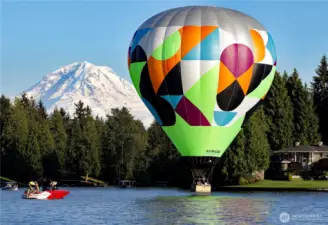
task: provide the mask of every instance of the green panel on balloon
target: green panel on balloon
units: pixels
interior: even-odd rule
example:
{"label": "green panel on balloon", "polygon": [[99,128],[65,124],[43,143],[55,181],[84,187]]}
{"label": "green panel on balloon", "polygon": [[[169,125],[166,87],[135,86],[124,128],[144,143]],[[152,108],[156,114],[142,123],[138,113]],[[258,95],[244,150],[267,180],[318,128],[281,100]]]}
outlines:
{"label": "green panel on balloon", "polygon": [[141,96],[140,89],[139,87],[141,74],[143,68],[146,63],[147,62],[134,62],[136,63],[131,63],[130,66],[129,70],[130,76],[134,86],[135,87],[137,92],[139,96]]}
{"label": "green panel on balloon", "polygon": [[186,123],[185,120],[178,115],[176,115],[176,124],[173,126],[163,126],[162,128],[172,141],[183,157],[184,156],[206,156],[221,157],[226,150],[234,139],[240,130],[244,120],[244,116],[235,121],[231,126],[224,127],[216,126],[191,126]]}
{"label": "green panel on balloon", "polygon": [[211,122],[213,119],[213,113],[216,102],[216,95],[218,83],[219,75],[218,77],[219,71],[219,64],[218,64],[211,69],[201,77],[199,81],[190,88],[185,95],[199,110],[203,113],[207,120]]}
{"label": "green panel on balloon", "polygon": [[180,32],[178,31],[176,31],[164,40],[164,43],[157,47],[152,54],[153,57],[158,60],[165,60],[170,58],[175,55],[180,48],[181,44],[181,39]]}
{"label": "green panel on balloon", "polygon": [[273,67],[270,73],[260,84],[257,88],[247,95],[249,97],[255,97],[260,99],[267,93],[270,88],[274,78],[274,76],[276,69],[277,68]]}

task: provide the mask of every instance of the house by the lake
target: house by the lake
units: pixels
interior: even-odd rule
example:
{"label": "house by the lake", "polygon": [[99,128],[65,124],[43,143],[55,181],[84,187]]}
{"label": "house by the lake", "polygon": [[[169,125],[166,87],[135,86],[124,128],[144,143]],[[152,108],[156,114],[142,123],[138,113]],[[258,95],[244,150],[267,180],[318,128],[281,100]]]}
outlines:
{"label": "house by the lake", "polygon": [[295,142],[295,146],[285,148],[280,150],[274,151],[271,160],[271,164],[283,164],[286,166],[284,167],[289,167],[288,164],[293,164],[297,163],[303,167],[301,169],[305,170],[310,169],[313,164],[324,158],[328,158],[328,145],[323,145],[322,141],[315,145],[302,145],[301,146],[299,142]]}

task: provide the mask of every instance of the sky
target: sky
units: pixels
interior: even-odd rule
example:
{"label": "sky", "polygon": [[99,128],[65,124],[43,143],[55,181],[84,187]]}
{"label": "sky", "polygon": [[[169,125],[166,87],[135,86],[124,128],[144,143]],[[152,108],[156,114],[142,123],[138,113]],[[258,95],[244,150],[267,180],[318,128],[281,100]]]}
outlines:
{"label": "sky", "polygon": [[0,48],[1,58],[0,71],[1,75],[0,86],[0,94],[4,94],[9,97],[16,95],[38,82],[47,74],[63,66],[76,62],[87,61],[97,65],[105,65],[110,67],[119,75],[130,80],[127,65],[127,52],[130,41],[136,29],[148,18],[166,9],[189,5],[208,5],[235,9],[255,18],[271,33],[275,42],[278,60],[277,69],[280,73],[286,70],[290,74],[295,67],[299,72],[300,76],[304,82],[310,82],[321,57],[325,54],[328,55],[328,30],[326,26],[328,19],[328,1],[225,1],[213,0],[189,1],[185,0],[145,1],[132,0],[118,1],[113,0],[91,1],[69,1],[11,0],[7,0],[0,5],[1,19],[1,44]]}

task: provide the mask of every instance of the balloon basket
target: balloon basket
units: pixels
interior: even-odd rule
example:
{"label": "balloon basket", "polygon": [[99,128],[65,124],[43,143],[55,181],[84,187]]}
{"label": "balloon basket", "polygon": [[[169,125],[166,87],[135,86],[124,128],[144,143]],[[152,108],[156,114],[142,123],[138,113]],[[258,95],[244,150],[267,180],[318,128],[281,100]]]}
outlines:
{"label": "balloon basket", "polygon": [[193,194],[194,195],[210,195],[211,193],[211,185],[209,184],[206,185],[202,184],[192,184],[191,187],[191,191]]}
{"label": "balloon basket", "polygon": [[192,184],[191,185],[191,192],[195,195],[210,195],[211,193],[211,180],[213,172],[213,170],[219,159],[219,157],[203,156],[193,156],[191,157],[181,157],[181,160],[187,162],[190,168],[192,174],[193,180]]}

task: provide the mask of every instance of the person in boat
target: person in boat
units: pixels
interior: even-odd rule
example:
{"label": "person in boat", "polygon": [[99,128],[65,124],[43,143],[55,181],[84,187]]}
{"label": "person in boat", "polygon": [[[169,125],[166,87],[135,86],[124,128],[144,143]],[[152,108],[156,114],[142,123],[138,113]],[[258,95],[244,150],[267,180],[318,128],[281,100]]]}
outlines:
{"label": "person in boat", "polygon": [[28,194],[32,193],[39,192],[39,190],[38,183],[35,181],[30,181],[29,184],[27,192]]}
{"label": "person in boat", "polygon": [[51,181],[50,184],[51,189],[49,190],[56,190],[57,189],[56,184],[57,186],[57,182],[55,181]]}

